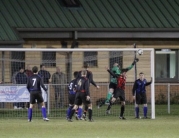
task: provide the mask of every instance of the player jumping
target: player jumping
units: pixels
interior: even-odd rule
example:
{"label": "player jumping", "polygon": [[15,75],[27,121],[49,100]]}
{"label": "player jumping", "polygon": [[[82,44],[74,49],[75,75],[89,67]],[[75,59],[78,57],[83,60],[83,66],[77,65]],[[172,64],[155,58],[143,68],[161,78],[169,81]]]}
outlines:
{"label": "player jumping", "polygon": [[[117,82],[116,77],[111,76],[111,78],[109,86],[109,91],[104,102],[103,100],[98,106],[99,109],[102,105],[107,104],[108,104],[108,107],[106,111],[107,114],[110,114],[110,109],[112,105],[110,102],[110,100],[112,97],[113,93],[116,88]],[[114,63],[112,70],[111,68],[112,73],[119,76],[121,73],[121,69],[118,63]],[[135,63],[139,61],[138,58],[136,58],[129,67],[125,68],[127,71],[131,70],[135,64]]]}

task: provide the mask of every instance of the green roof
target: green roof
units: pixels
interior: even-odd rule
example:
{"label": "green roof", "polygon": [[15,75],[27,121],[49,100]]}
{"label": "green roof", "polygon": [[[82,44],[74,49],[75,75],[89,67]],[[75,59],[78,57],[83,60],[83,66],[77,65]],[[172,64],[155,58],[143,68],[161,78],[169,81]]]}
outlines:
{"label": "green roof", "polygon": [[65,7],[58,2],[58,0],[0,0],[0,42],[11,41],[19,41],[23,39],[20,37],[16,28],[26,29],[33,28],[33,29],[38,28],[44,29],[49,28],[61,28],[68,29],[72,28],[95,29],[113,29],[117,28],[122,29],[169,29],[179,28],[179,0],[80,0],[82,6],[78,8],[69,8]]}

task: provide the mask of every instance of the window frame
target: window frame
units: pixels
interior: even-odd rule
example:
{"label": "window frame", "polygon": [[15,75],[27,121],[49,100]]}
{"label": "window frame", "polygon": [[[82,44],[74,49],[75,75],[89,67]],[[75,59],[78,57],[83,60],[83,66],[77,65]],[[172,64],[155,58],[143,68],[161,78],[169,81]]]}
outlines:
{"label": "window frame", "polygon": [[[11,60],[13,60],[11,63],[11,74],[13,74],[18,71],[19,71],[19,67],[23,67],[25,70],[25,57],[26,53],[23,51],[11,51]],[[17,60],[17,61],[13,61],[16,60]],[[19,60],[19,63],[18,61]]]}
{"label": "window frame", "polygon": [[[178,65],[179,58],[178,53],[179,55],[179,50],[175,49],[171,49],[171,51],[175,51],[176,53],[175,57],[176,59],[175,65],[176,64],[175,68],[176,74],[175,73],[176,77],[174,78],[156,78],[156,74],[155,77],[155,82],[160,83],[175,83],[179,81],[178,69],[177,71],[178,67],[179,69],[179,63]],[[155,49],[155,75],[156,73],[156,63],[157,65],[156,58],[156,51],[161,51],[161,49]]]}
{"label": "window frame", "polygon": [[[113,66],[114,63],[116,63],[111,61],[111,60],[115,60],[117,57],[117,61],[118,60],[122,62],[117,62],[122,70],[123,66],[123,56],[111,57],[111,55],[115,55],[114,53],[116,52],[116,51],[109,51],[109,66],[111,70]],[[119,54],[117,53],[115,53],[119,55],[123,55],[123,51],[118,51],[117,52],[119,52]],[[111,54],[111,53],[112,53],[113,54]]]}
{"label": "window frame", "polygon": [[[52,51],[43,51],[42,54],[41,60],[42,58],[42,64],[46,65],[45,66],[45,67],[50,68],[56,67],[56,52]],[[48,53],[55,54],[50,57],[54,57],[50,59],[46,58],[49,57],[49,56],[44,55],[46,54],[50,54]],[[49,60],[54,61],[52,63],[48,63],[44,62],[46,61]]]}
{"label": "window frame", "polygon": [[[85,51],[87,52],[83,52],[83,64],[84,66],[87,62],[89,64],[90,68],[97,68],[98,66],[98,52],[96,51]],[[85,61],[86,57],[87,59],[87,55],[85,55],[85,53],[89,53],[87,54],[92,53],[88,56],[92,56],[92,57],[96,56],[96,60]],[[91,54],[94,53],[94,55]],[[96,65],[95,66],[95,64],[96,64]]]}

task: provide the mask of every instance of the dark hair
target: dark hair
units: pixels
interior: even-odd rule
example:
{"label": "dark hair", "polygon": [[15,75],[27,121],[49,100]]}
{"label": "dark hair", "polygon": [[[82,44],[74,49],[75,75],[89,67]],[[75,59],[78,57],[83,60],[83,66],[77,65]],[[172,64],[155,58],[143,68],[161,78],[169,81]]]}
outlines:
{"label": "dark hair", "polygon": [[86,68],[90,67],[89,66],[88,62],[87,64],[86,62],[83,67]]}
{"label": "dark hair", "polygon": [[42,64],[41,63],[40,68],[41,68],[46,65]]}
{"label": "dark hair", "polygon": [[145,74],[142,72],[140,72],[139,75],[141,74]]}
{"label": "dark hair", "polygon": [[121,69],[121,73],[126,72],[129,70],[127,69]]}
{"label": "dark hair", "polygon": [[19,70],[24,69],[23,67],[19,67]]}
{"label": "dark hair", "polygon": [[34,73],[37,73],[38,71],[38,67],[36,66],[35,65],[32,69],[33,74]]}
{"label": "dark hair", "polygon": [[79,72],[77,71],[75,71],[73,75],[74,75],[75,78],[77,78]]}

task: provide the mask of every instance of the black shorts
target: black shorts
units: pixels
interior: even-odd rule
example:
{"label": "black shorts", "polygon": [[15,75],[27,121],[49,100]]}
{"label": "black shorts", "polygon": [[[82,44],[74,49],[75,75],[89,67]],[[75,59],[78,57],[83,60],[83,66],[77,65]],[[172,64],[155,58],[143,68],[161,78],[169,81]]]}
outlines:
{"label": "black shorts", "polygon": [[82,103],[85,105],[91,104],[91,100],[87,101],[86,98],[86,93],[82,92],[77,92],[75,98],[75,105],[82,105]]}
{"label": "black shorts", "polygon": [[117,99],[118,98],[120,98],[120,101],[125,101],[125,94],[124,90],[120,89],[121,88],[116,88],[114,94],[114,96],[113,97]]}
{"label": "black shorts", "polygon": [[136,104],[147,104],[147,100],[146,93],[139,93],[141,94],[136,94]]}
{"label": "black shorts", "polygon": [[37,103],[42,103],[44,101],[42,95],[43,94],[39,91],[33,91],[31,92],[30,93],[30,104],[35,104],[36,102],[37,99]]}
{"label": "black shorts", "polygon": [[110,82],[109,87],[109,89],[113,88],[111,89],[116,89],[116,86],[117,84]]}
{"label": "black shorts", "polygon": [[77,94],[70,94],[68,95],[69,103],[69,104],[73,105],[75,101],[75,95]]}

